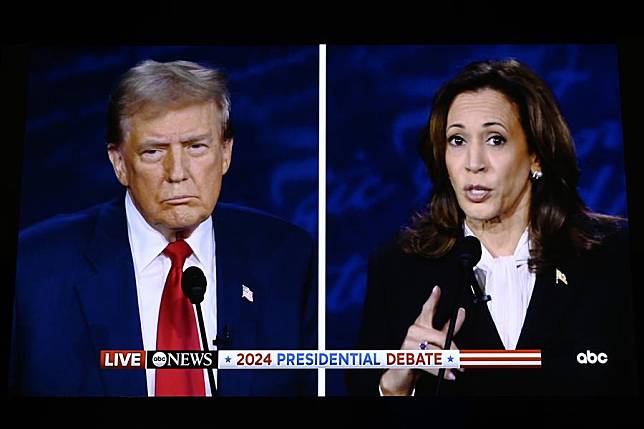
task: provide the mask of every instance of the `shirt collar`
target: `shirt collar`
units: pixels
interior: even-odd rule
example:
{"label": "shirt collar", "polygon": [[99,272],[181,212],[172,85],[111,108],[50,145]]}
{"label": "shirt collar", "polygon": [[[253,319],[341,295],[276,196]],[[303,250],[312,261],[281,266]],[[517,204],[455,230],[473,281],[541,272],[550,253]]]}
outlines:
{"label": "shirt collar", "polygon": [[211,266],[214,259],[214,233],[212,221],[212,217],[208,216],[204,221],[200,223],[190,236],[185,241],[189,244],[193,251],[193,254],[206,271],[210,273]]}
{"label": "shirt collar", "polygon": [[[158,256],[163,252],[168,243],[165,237],[148,223],[134,204],[128,190],[125,197],[126,216],[127,220],[129,237],[135,266],[137,270],[143,270]],[[195,256],[204,269],[210,269],[214,256],[214,234],[212,224],[212,218],[209,216],[206,220],[201,223],[185,241],[189,244]]]}

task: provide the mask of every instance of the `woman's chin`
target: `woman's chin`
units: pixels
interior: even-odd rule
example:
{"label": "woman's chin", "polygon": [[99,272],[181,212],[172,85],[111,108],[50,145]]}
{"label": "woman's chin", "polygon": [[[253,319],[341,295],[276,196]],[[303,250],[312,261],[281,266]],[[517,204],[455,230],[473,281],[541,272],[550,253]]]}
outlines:
{"label": "woman's chin", "polygon": [[485,207],[481,205],[476,205],[478,206],[472,208],[470,204],[469,207],[465,207],[463,211],[464,211],[467,219],[474,222],[488,222],[494,219],[498,218],[498,214],[496,210],[494,210],[489,207]]}

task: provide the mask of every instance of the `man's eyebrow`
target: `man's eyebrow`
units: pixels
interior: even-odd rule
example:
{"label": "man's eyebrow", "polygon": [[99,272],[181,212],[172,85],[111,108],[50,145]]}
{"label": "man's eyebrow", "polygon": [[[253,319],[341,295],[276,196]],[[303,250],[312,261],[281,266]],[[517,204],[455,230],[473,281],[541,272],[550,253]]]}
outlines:
{"label": "man's eyebrow", "polygon": [[[143,146],[166,146],[170,144],[169,140],[162,138],[156,139],[153,137],[143,141],[140,145]],[[211,137],[211,133],[202,134],[193,136],[187,136],[181,139],[181,143],[183,144],[210,139]]]}
{"label": "man's eyebrow", "polygon": [[189,136],[181,139],[181,143],[190,143],[198,141],[207,140],[211,138],[211,134],[209,133],[205,133],[207,134],[202,134],[194,136]]}
{"label": "man's eyebrow", "polygon": [[166,140],[162,140],[162,139],[157,140],[153,139],[149,139],[140,143],[141,148],[142,147],[159,146],[166,146],[170,144],[171,143]]}

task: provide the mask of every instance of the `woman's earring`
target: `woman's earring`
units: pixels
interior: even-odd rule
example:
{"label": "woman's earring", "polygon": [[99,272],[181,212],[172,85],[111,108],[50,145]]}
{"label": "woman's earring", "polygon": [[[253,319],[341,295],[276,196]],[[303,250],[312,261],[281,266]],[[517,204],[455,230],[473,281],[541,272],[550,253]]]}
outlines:
{"label": "woman's earring", "polygon": [[538,170],[536,170],[531,172],[531,175],[534,180],[539,180],[543,175],[542,171]]}

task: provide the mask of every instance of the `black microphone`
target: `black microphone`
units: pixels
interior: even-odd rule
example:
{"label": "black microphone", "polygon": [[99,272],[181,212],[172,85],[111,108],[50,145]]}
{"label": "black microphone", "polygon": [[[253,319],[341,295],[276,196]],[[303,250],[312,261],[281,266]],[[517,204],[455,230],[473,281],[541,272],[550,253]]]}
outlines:
{"label": "black microphone", "polygon": [[465,281],[469,283],[474,295],[473,301],[475,304],[488,302],[492,298],[488,295],[483,293],[482,289],[479,286],[474,274],[473,268],[480,260],[482,253],[480,241],[474,236],[467,236],[457,241],[455,248],[456,257],[466,277]]}
{"label": "black microphone", "polygon": [[198,305],[203,301],[207,285],[207,280],[202,270],[195,266],[191,266],[184,271],[182,277],[182,291],[191,302],[193,304]]}
{"label": "black microphone", "polygon": [[[196,309],[203,351],[209,351],[205,333],[203,317],[200,304],[203,301],[207,285],[207,280],[202,270],[195,266],[190,266],[183,272],[181,284],[184,295],[194,304]],[[208,368],[207,370],[212,396],[217,396],[217,391],[212,368]]]}
{"label": "black microphone", "polygon": [[[459,280],[456,294],[452,302],[451,315],[445,342],[443,349],[449,351],[452,340],[458,311],[458,305],[464,289],[471,285],[475,295],[474,300],[475,303],[489,301],[490,297],[488,295],[484,295],[477,283],[473,273],[473,267],[479,262],[482,253],[480,241],[475,236],[468,236],[458,239],[454,247],[454,252],[459,268]],[[439,369],[435,395],[439,395],[440,388],[442,379],[445,373],[445,368]]]}
{"label": "black microphone", "polygon": [[480,260],[482,253],[480,241],[474,236],[466,236],[456,241],[455,248],[455,254],[460,266],[463,268],[467,267],[472,268]]}

